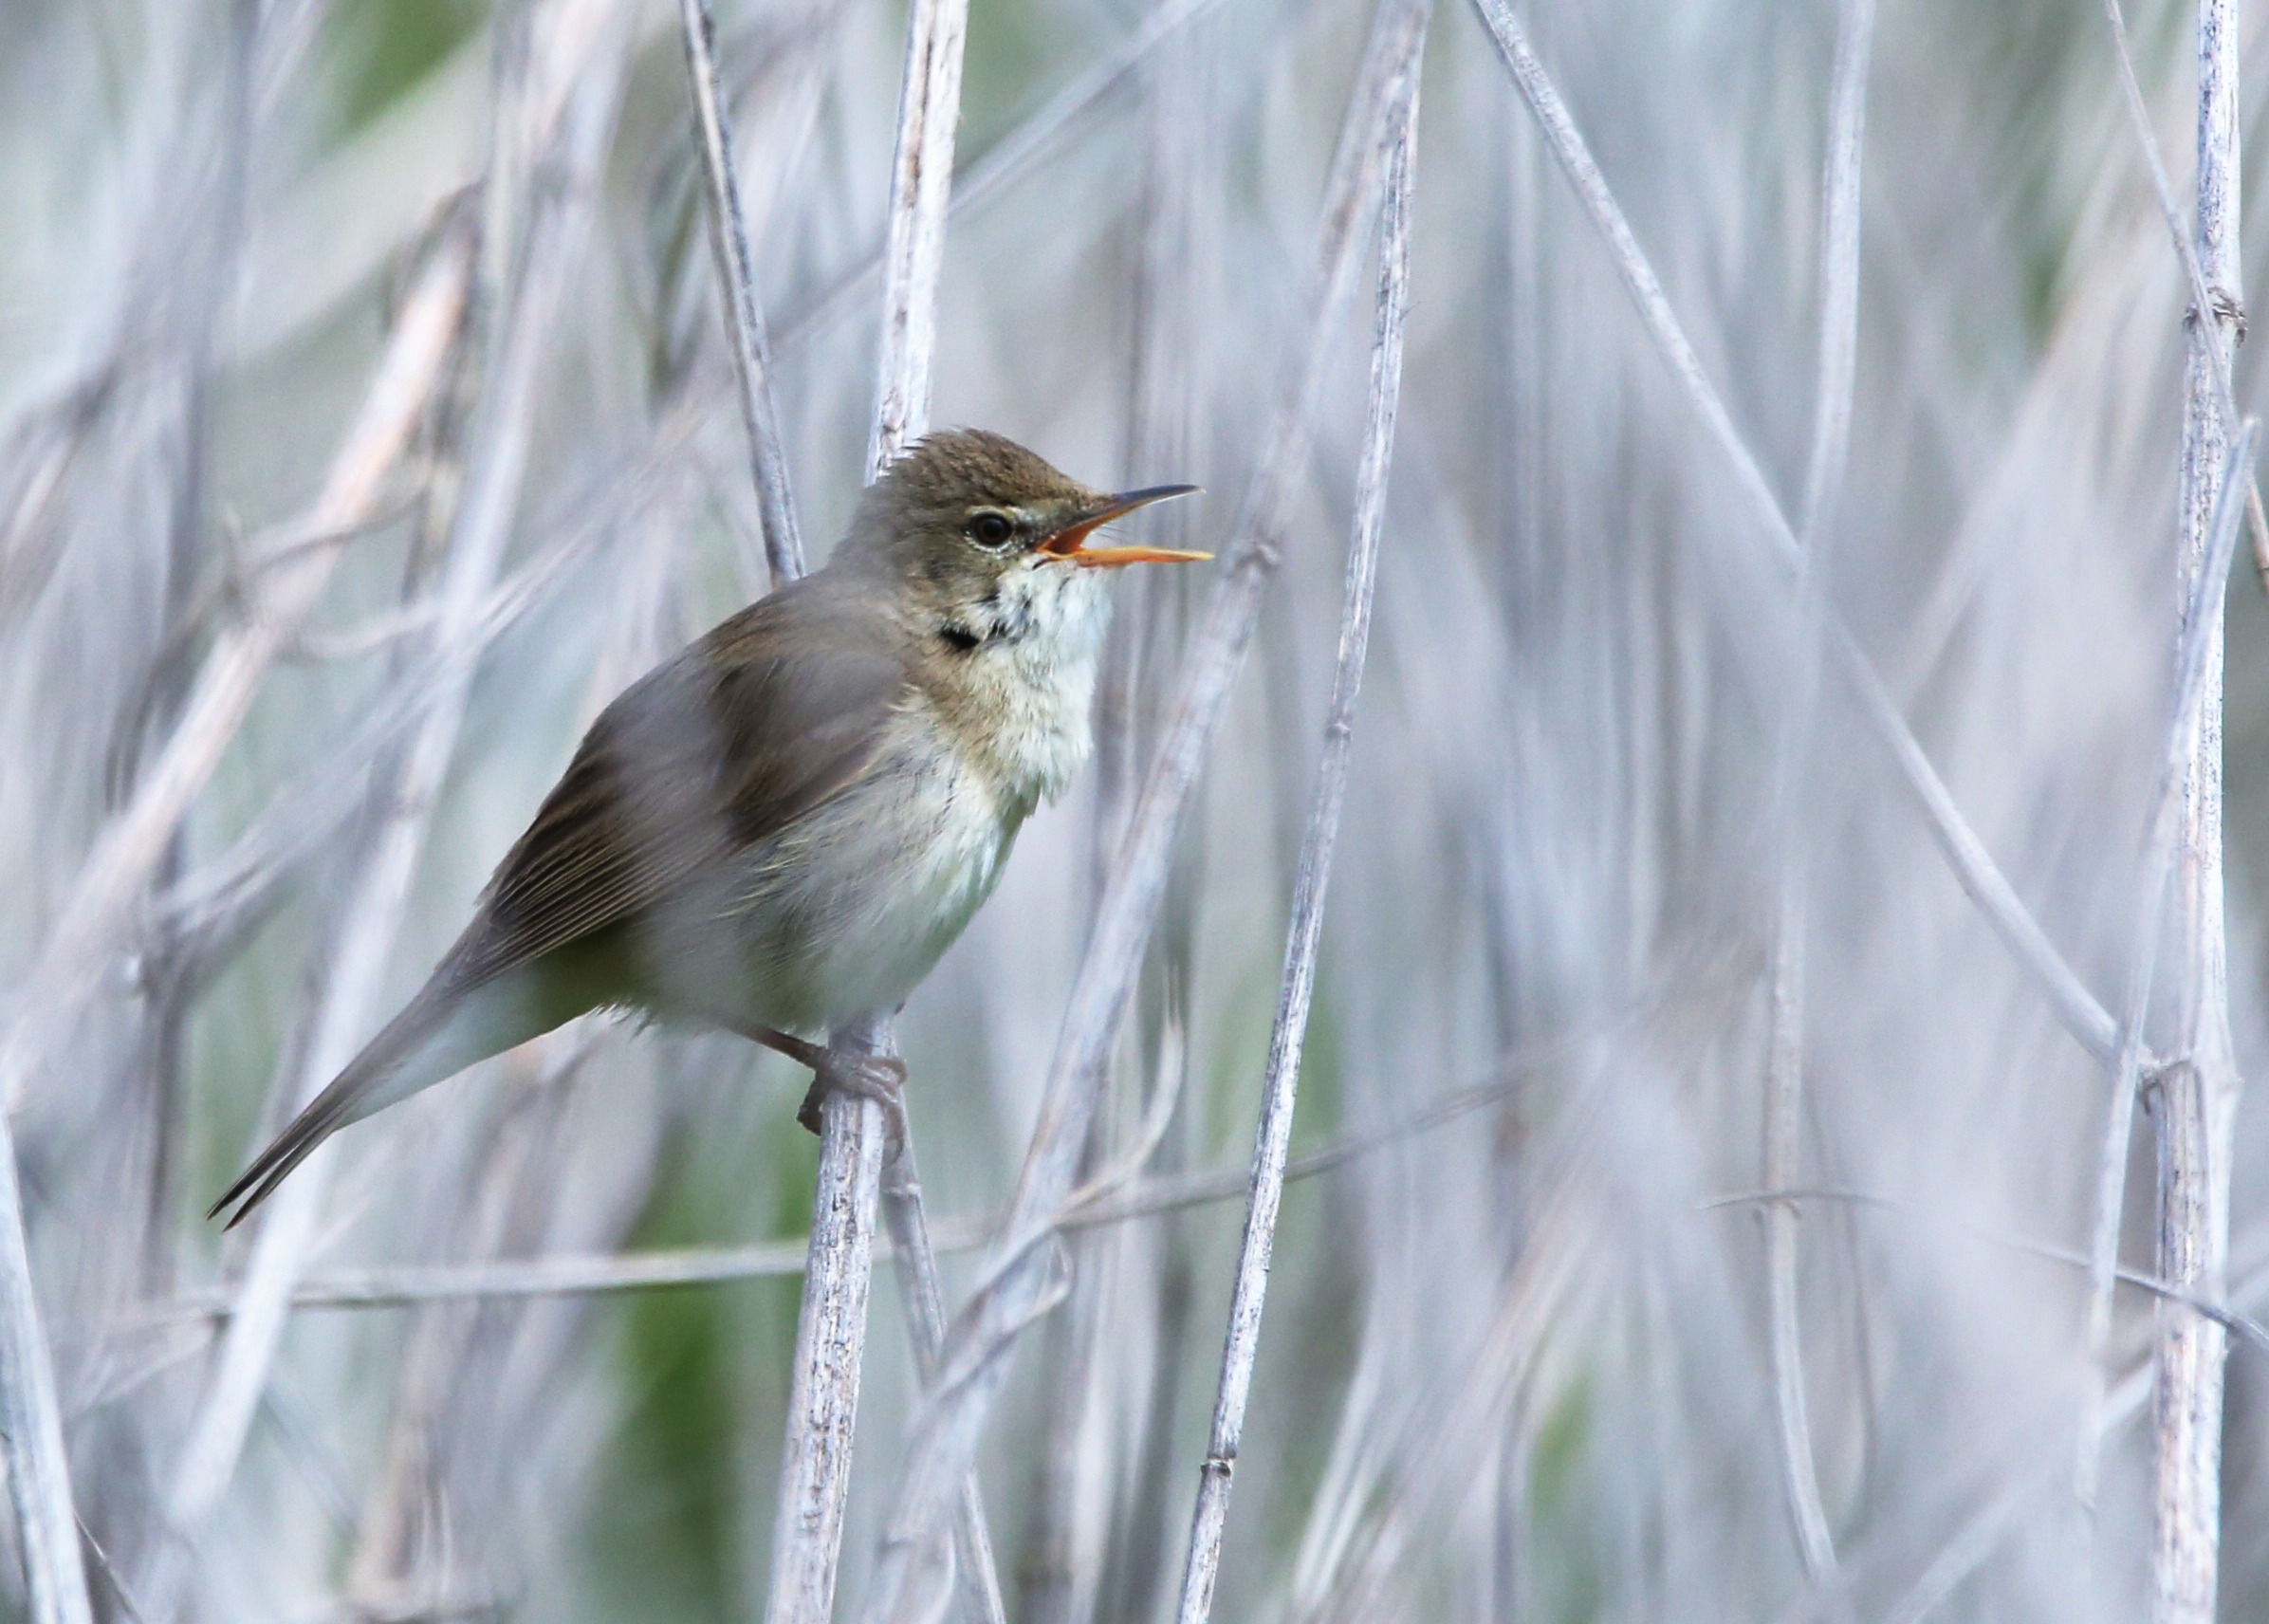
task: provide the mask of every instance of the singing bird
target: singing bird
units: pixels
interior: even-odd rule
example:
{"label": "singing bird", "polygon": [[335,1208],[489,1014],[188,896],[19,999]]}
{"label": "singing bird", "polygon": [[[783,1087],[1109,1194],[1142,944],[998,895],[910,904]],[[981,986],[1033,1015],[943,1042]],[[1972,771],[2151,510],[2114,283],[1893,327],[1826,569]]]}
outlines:
{"label": "singing bird", "polygon": [[591,1010],[618,1007],[662,1023],[739,1032],[815,1069],[801,1118],[812,1128],[830,1087],[897,1103],[899,1062],[827,1049],[801,1035],[899,1006],[991,893],[1019,827],[1041,802],[1060,796],[1091,747],[1090,705],[1108,611],[1107,572],[1121,564],[1204,560],[1205,553],[1088,544],[1099,526],[1194,487],[1175,484],[1108,495],[1074,481],[1022,446],[989,432],[955,431],[924,439],[868,488],[828,565],[758,600],[635,683],[599,714],[559,783],[486,886],[470,922],[412,1000],[251,1164],[212,1210],[238,1224],[336,1130]]}

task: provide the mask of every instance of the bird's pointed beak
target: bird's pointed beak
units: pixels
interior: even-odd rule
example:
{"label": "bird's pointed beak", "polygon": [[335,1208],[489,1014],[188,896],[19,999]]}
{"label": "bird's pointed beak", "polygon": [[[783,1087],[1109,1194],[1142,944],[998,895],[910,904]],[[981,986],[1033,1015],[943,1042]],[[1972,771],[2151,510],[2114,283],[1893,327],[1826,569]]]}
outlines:
{"label": "bird's pointed beak", "polygon": [[1141,546],[1092,547],[1085,544],[1089,536],[1099,527],[1151,504],[1197,491],[1201,488],[1184,483],[1150,488],[1113,495],[1038,544],[1039,552],[1085,567],[1116,567],[1134,563],[1202,562],[1212,557],[1209,553]]}

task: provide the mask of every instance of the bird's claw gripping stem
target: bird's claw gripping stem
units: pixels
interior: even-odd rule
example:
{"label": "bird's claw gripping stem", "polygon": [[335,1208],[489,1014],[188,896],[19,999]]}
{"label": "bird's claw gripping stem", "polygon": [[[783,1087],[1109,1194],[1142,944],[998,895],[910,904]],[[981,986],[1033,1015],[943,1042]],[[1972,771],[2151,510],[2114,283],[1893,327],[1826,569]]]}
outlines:
{"label": "bird's claw gripping stem", "polygon": [[867,1054],[832,1047],[819,1051],[812,1083],[798,1112],[798,1121],[816,1135],[822,1131],[822,1106],[828,1094],[839,1090],[858,1098],[873,1100],[882,1108],[886,1123],[888,1160],[894,1160],[906,1140],[907,1123],[903,1091],[908,1070],[903,1061],[889,1055]]}
{"label": "bird's claw gripping stem", "polygon": [[903,1061],[893,1056],[821,1045],[775,1028],[736,1022],[731,1026],[752,1041],[811,1069],[814,1079],[798,1112],[797,1120],[817,1136],[823,1130],[822,1108],[828,1093],[839,1091],[877,1103],[885,1113],[887,1162],[895,1162],[907,1139],[907,1117],[903,1098],[907,1068]]}

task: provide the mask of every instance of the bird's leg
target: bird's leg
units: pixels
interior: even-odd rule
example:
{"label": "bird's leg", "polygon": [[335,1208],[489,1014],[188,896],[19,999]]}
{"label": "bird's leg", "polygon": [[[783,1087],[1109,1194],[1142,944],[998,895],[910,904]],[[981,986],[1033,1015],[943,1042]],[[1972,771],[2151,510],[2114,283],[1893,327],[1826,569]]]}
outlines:
{"label": "bird's leg", "polygon": [[745,1025],[739,1028],[747,1038],[812,1069],[814,1080],[798,1112],[798,1121],[815,1135],[821,1131],[821,1108],[827,1094],[836,1090],[878,1103],[884,1111],[892,1153],[906,1142],[907,1121],[903,1097],[907,1067],[897,1057],[861,1054],[814,1043],[769,1026]]}

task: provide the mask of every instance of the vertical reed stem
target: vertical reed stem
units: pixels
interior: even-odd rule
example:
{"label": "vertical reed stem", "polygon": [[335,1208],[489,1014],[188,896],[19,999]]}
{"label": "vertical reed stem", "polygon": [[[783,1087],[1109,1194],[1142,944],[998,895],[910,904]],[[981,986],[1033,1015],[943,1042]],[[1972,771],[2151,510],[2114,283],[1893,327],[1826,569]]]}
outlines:
{"label": "vertical reed stem", "polygon": [[886,255],[886,286],[876,407],[870,440],[868,476],[873,479],[924,432],[928,423],[936,324],[936,292],[942,266],[968,21],[968,0],[915,0],[910,17],[892,180]]}
{"label": "vertical reed stem", "polygon": [[[2221,408],[2218,378],[2227,371],[2241,328],[2239,43],[2236,0],[2198,0],[2198,164],[2194,248],[2206,281],[2210,308],[2188,312],[2180,489],[2180,589],[2187,601],[2194,583],[2208,588],[2199,602],[2216,625],[2206,635],[2206,684],[2185,773],[2176,873],[2185,959],[2181,1059],[2164,1077],[2160,1099],[2159,1274],[2173,1286],[2220,1300],[2228,1242],[2228,1198],[2240,1086],[2228,1019],[2223,840],[2222,592],[2196,579],[2204,567],[2231,429]],[[2162,1302],[2156,1406],[2152,1615],[2157,1624],[2212,1624],[2218,1582],[2221,1445],[2226,1333],[2221,1325],[2186,1308]]]}
{"label": "vertical reed stem", "polygon": [[[766,1616],[769,1624],[824,1624],[831,1617],[863,1359],[876,1205],[887,1135],[877,1103],[838,1091],[822,1102],[822,1138],[788,1411],[788,1436],[774,1530],[772,1573]],[[881,1024],[837,1033],[835,1043],[845,1047],[868,1035],[881,1039]]]}
{"label": "vertical reed stem", "polygon": [[1380,538],[1399,397],[1410,260],[1410,212],[1419,97],[1413,74],[1400,114],[1400,126],[1388,160],[1382,203],[1375,324],[1366,436],[1359,474],[1356,530],[1347,564],[1337,668],[1296,881],[1282,984],[1267,1061],[1245,1217],[1208,1452],[1200,1476],[1177,1624],[1203,1624],[1211,1613],[1231,1485],[1253,1375],[1320,941],[1322,917],[1348,770],[1355,709],[1364,670]]}
{"label": "vertical reed stem", "polygon": [[52,1362],[31,1276],[14,1138],[5,1109],[0,1109],[0,1426],[5,1431],[9,1481],[34,1624],[92,1624]]}
{"label": "vertical reed stem", "polygon": [[[774,1539],[767,1624],[825,1624],[832,1612],[864,1345],[875,1215],[883,1168],[885,1126],[879,1105],[838,1094],[823,1108],[819,1176]],[[911,14],[890,199],[884,317],[876,406],[866,468],[871,482],[919,434],[927,424],[937,291],[949,204],[968,0],[916,0]],[[997,1624],[1003,1614],[972,1473],[960,1486],[957,1542],[970,1617]],[[831,1035],[831,1045],[874,1054],[895,1054],[893,1028],[887,1018],[856,1023]],[[920,1362],[934,1362],[924,1320],[924,1288],[918,1283],[908,1303]],[[936,1277],[924,1224],[908,1229],[933,1296]],[[920,1201],[910,1165],[895,1215],[902,1223]]]}
{"label": "vertical reed stem", "polygon": [[2220,645],[2218,605],[2232,560],[2259,435],[2258,422],[2247,418],[2228,453],[2204,565],[2193,575],[2180,618],[2170,724],[2166,738],[2138,879],[2121,1020],[2122,1037],[2104,1136],[2099,1143],[2089,1257],[2090,1289],[2085,1339],[2091,1363],[2077,1440],[2076,1500],[2084,1511],[2093,1514],[2101,1443],[2101,1422],[2133,1109],[2144,1085],[2144,1038],[2161,941],[2170,865],[2176,851],[2190,751]]}
{"label": "vertical reed stem", "polygon": [[[1859,187],[1873,0],[1847,0],[1841,8],[1829,111],[1828,158],[1824,167],[1820,292],[1821,309],[1813,435],[1799,530],[1800,640],[1794,689],[1780,751],[1776,819],[1782,850],[1770,1022],[1762,1163],[1764,1189],[1786,1190],[1799,1183],[1810,827],[1800,808],[1815,730],[1827,585],[1823,554],[1848,449],[1854,373],[1859,259]],[[1817,1585],[1835,1575],[1837,1559],[1818,1481],[1805,1381],[1799,1293],[1799,1215],[1794,1204],[1776,1201],[1763,1209],[1771,1362],[1784,1490],[1806,1576]]]}

